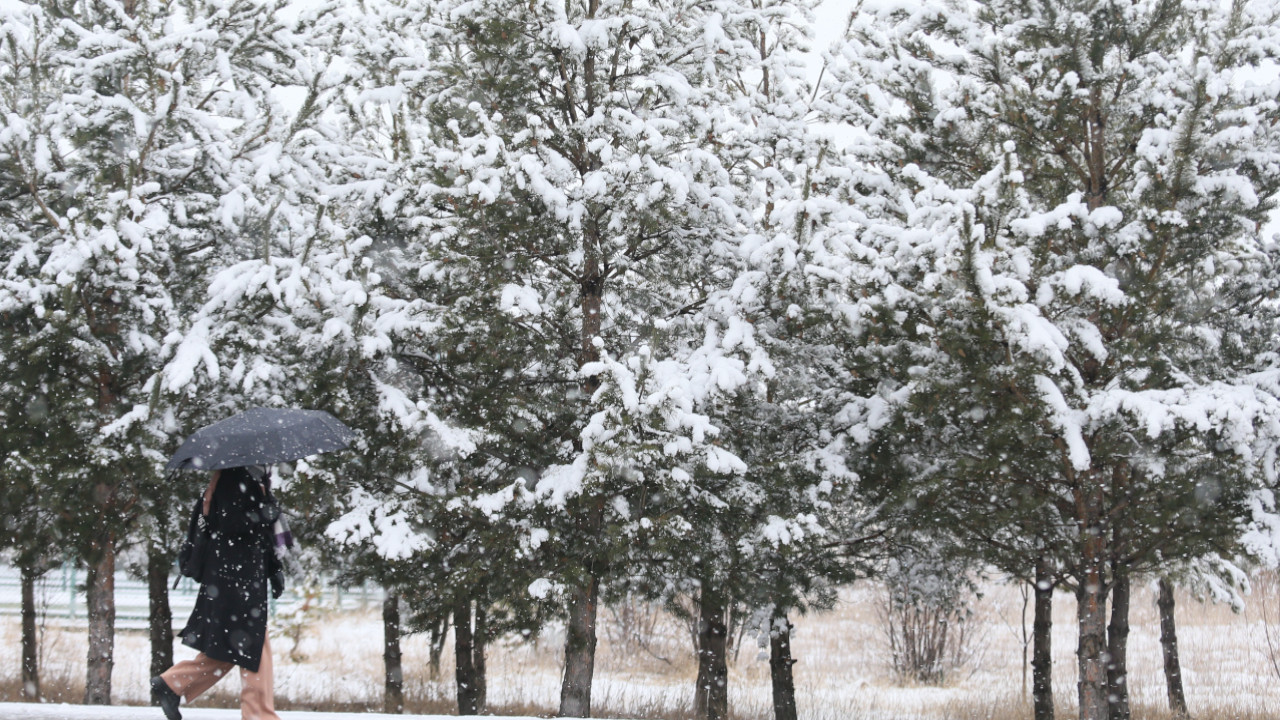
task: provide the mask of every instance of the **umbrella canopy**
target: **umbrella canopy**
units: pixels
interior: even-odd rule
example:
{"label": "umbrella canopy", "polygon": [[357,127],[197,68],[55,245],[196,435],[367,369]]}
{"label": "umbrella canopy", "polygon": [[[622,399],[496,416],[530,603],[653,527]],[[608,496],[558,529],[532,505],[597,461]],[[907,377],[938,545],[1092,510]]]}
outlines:
{"label": "umbrella canopy", "polygon": [[321,453],[346,448],[356,435],[352,430],[327,412],[312,410],[268,408],[253,408],[198,430],[187,439],[166,465],[166,471],[187,468],[207,470],[254,465],[266,465],[294,460]]}

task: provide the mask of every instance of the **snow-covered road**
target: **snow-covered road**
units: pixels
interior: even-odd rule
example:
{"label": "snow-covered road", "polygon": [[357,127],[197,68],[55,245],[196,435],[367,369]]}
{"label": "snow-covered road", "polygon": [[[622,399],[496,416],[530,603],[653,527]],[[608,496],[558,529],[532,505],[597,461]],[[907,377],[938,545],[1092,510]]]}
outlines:
{"label": "snow-covered road", "polygon": [[[0,703],[0,720],[163,720],[163,714],[159,708],[130,706],[93,706],[58,704],[40,704]],[[457,720],[457,716],[419,715],[396,715],[361,713],[300,712],[282,711],[280,715],[283,720],[447,720]],[[182,708],[183,720],[239,720],[239,710],[226,709]],[[509,718],[506,720],[535,720],[532,718]]]}

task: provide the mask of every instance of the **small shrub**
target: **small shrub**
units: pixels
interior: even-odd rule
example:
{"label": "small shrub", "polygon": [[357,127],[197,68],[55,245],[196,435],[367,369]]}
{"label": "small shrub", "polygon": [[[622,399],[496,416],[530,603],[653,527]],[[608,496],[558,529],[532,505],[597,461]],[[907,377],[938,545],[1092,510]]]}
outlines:
{"label": "small shrub", "polygon": [[976,625],[971,605],[978,597],[971,568],[965,563],[949,559],[926,541],[919,549],[909,549],[891,563],[884,576],[884,595],[878,611],[878,618],[888,644],[891,670],[900,683],[934,685],[944,684],[976,657]]}

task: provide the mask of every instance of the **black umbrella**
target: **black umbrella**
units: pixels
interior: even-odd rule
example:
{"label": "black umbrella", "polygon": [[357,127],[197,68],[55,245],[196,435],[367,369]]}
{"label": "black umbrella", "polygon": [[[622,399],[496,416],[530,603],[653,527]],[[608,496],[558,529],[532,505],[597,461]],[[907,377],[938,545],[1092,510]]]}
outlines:
{"label": "black umbrella", "polygon": [[353,431],[326,411],[267,408],[253,408],[198,430],[187,439],[167,464],[166,470],[189,469],[207,470],[254,465],[265,465],[295,460],[312,455],[344,448],[356,437]]}

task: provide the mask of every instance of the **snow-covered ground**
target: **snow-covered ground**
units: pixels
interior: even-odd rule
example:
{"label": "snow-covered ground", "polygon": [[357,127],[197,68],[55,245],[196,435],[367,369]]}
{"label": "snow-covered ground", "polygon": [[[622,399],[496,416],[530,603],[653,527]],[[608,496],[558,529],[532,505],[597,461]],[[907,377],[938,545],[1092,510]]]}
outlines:
{"label": "snow-covered ground", "polygon": [[[45,704],[0,703],[0,718],[7,720],[145,720],[149,718],[163,718],[162,712],[157,708],[123,707],[119,706],[101,707],[61,704]],[[358,713],[302,712],[280,712],[282,720],[392,720],[443,720],[447,717],[456,720],[456,716],[393,715]],[[239,710],[200,709],[183,709],[183,720],[239,720]],[[533,718],[512,718],[509,720],[533,720]]]}
{"label": "snow-covered ground", "polygon": [[[957,718],[1026,716],[1022,695],[1021,600],[1014,589],[990,585],[980,601],[974,661],[943,687],[903,687],[890,678],[875,609],[876,591],[868,584],[845,594],[836,610],[797,619],[795,668],[801,716],[804,720],[953,720]],[[1273,632],[1280,607],[1280,593],[1250,597],[1251,608],[1240,614],[1180,597],[1180,641],[1189,702],[1196,717],[1280,718],[1280,683],[1267,661],[1261,604],[1270,603]],[[276,653],[278,705],[288,708],[380,709],[382,696],[381,625],[376,602],[363,611],[320,611],[300,628],[297,645],[278,621],[272,641]],[[593,699],[597,714],[618,717],[651,717],[689,709],[695,671],[687,628],[666,616],[654,623],[655,642],[646,648],[618,643],[620,620],[605,608],[600,616],[601,640]],[[559,685],[560,636],[552,629],[535,643],[504,642],[489,653],[489,701],[500,712],[527,717],[555,711]],[[1130,648],[1131,688],[1136,706],[1159,709],[1165,704],[1156,610],[1149,588],[1135,591]],[[449,645],[437,678],[429,676],[427,638],[418,634],[404,639],[405,695],[411,717],[433,717],[455,711]],[[76,700],[84,684],[84,629],[49,627],[44,634],[45,673],[41,680],[47,696],[62,688],[67,699]],[[767,658],[748,636],[731,666],[730,707],[739,718],[769,718],[771,697]],[[1069,594],[1056,597],[1054,634],[1055,686],[1061,716],[1072,716],[1075,690],[1075,605]],[[119,631],[112,694],[118,703],[145,703],[148,657],[146,633],[139,631]],[[0,705],[0,718],[64,718],[74,720],[163,717],[155,709]],[[238,718],[236,711],[206,709],[211,705],[233,707],[239,684],[231,678],[183,714],[191,720]],[[18,675],[18,638],[16,617],[0,619],[0,680]],[[285,711],[285,720],[352,716]],[[188,657],[192,651],[179,646],[177,657]]]}

